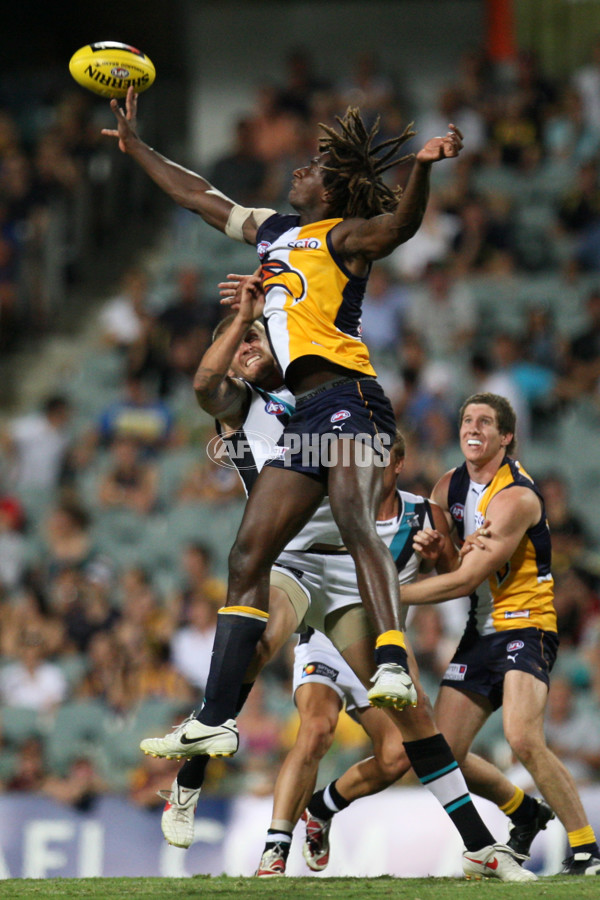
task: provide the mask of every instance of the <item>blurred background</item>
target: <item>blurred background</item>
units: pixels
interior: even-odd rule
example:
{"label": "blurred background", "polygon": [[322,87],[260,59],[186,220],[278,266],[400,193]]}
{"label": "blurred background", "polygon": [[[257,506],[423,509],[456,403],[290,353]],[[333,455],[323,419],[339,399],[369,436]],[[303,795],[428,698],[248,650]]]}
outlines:
{"label": "blurred background", "polygon": [[[196,405],[190,381],[221,313],[216,285],[227,273],[254,270],[254,249],[229,240],[171,202],[101,131],[115,122],[107,102],[81,89],[68,75],[68,59],[81,45],[100,40],[120,40],[141,48],[156,64],[157,82],[139,101],[139,132],[156,150],[204,175],[239,203],[286,209],[291,173],[315,153],[319,122],[331,123],[352,103],[388,137],[415,120],[414,150],[453,121],[466,136],[461,158],[434,166],[430,204],[419,233],[373,269],[364,306],[363,334],[409,443],[401,487],[426,495],[443,471],[459,462],[456,413],[467,394],[484,389],[508,396],[519,415],[518,457],[543,490],[552,532],[561,650],[548,706],[547,739],[581,784],[593,823],[600,827],[600,8],[599,0],[338,0],[315,2],[151,0],[84,8],[71,2],[43,6],[24,0],[11,11],[11,31],[0,58],[0,792],[0,875],[184,874],[182,854],[161,842],[159,788],[168,788],[178,765],[140,756],[139,739],[163,732],[201,702],[218,608],[224,597],[227,556],[245,503],[234,473],[211,463],[204,451],[215,425]],[[277,767],[294,738],[296,718],[290,689],[293,642],[266,670],[240,718],[242,748],[233,761],[211,763],[199,813],[198,842],[187,855],[187,872],[251,872],[258,861]],[[458,601],[411,615],[411,637],[431,699],[464,625],[464,605]],[[359,728],[343,715],[334,747],[320,768],[322,784],[370,751]],[[341,872],[420,874],[410,851],[403,861],[382,839],[377,860],[347,852]],[[476,748],[527,788],[527,774],[515,766],[495,715],[480,735]],[[244,856],[227,848],[249,822],[258,842]],[[547,856],[562,858],[564,833],[547,840]],[[390,185],[405,183],[407,166],[388,172]],[[62,841],[63,854],[49,853],[49,841]],[[426,801],[415,788],[411,810]],[[288,871],[306,874],[300,859]]]}

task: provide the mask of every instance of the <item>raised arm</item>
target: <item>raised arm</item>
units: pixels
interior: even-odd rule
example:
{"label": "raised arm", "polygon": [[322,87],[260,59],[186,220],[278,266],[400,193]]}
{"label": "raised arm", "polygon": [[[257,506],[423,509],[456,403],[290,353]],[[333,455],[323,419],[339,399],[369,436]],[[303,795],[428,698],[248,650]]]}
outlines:
{"label": "raised arm", "polygon": [[540,519],[541,509],[540,502],[534,493],[527,488],[515,487],[497,494],[490,503],[487,511],[492,522],[489,537],[483,539],[486,549],[475,547],[463,558],[460,567],[454,571],[429,578],[416,584],[402,586],[402,602],[407,605],[436,603],[470,594],[489,577],[500,570],[512,556],[527,530]]}
{"label": "raised arm", "polygon": [[264,296],[259,278],[254,276],[243,279],[239,287],[240,302],[230,326],[218,336],[204,354],[194,377],[193,385],[199,405],[206,411],[226,424],[228,429],[235,429],[241,425],[246,413],[247,389],[243,381],[234,377],[229,374],[234,357],[253,322],[261,315],[264,305]]}
{"label": "raised arm", "polygon": [[407,185],[397,206],[393,213],[389,213],[366,220],[349,220],[336,227],[337,235],[332,235],[339,253],[347,257],[360,257],[369,261],[385,257],[394,249],[411,238],[420,227],[428,202],[431,165],[437,161],[458,156],[462,147],[462,134],[456,126],[450,124],[448,133],[444,136],[431,138],[416,155],[412,170]]}
{"label": "raised arm", "polygon": [[210,225],[234,239],[254,244],[258,226],[275,211],[268,209],[247,209],[238,205],[222,193],[201,176],[166,158],[142,141],[137,132],[137,108],[138,96],[130,86],[125,101],[124,110],[115,98],[109,102],[117,122],[117,129],[102,129],[102,134],[117,138],[121,151],[131,156],[155,183],[179,205],[199,215]]}

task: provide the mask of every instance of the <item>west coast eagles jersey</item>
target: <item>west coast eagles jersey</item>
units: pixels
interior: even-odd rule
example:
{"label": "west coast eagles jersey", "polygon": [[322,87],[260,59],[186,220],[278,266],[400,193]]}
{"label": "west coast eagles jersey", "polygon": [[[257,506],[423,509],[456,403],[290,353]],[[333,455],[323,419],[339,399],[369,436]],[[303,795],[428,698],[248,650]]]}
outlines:
{"label": "west coast eagles jersey", "polygon": [[257,250],[261,263],[261,275],[266,297],[264,316],[270,342],[284,375],[293,361],[309,355],[320,356],[344,368],[370,375],[376,374],[370,363],[368,351],[361,338],[360,315],[367,277],[358,277],[349,272],[331,245],[331,231],[342,219],[323,220],[300,227],[299,216],[274,214],[259,227],[257,234]]}
{"label": "west coast eagles jersey", "polygon": [[491,482],[483,490],[471,515],[465,516],[465,507],[469,508],[468,495],[471,485],[469,474],[464,463],[454,471],[449,482],[448,506],[460,537],[473,532],[485,519],[489,503],[497,494],[514,486],[525,487],[534,491],[541,501],[541,515],[539,521],[526,532],[515,551],[504,567],[494,574],[471,595],[471,607],[468,627],[475,628],[479,634],[488,634],[517,628],[534,627],[549,631],[557,631],[551,568],[551,540],[542,497],[534,482],[518,462],[507,456]]}

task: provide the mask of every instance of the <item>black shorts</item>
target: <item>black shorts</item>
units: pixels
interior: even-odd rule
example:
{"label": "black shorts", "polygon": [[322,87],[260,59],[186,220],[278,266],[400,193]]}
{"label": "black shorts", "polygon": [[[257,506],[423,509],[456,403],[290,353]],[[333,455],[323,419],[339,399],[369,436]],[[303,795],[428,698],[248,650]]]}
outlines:
{"label": "black shorts", "polygon": [[440,684],[460,690],[474,692],[487,698],[494,710],[502,706],[503,683],[506,672],[512,670],[528,672],[548,685],[550,673],[555,663],[559,641],[557,633],[530,627],[514,629],[483,636],[468,632],[464,634]]}
{"label": "black shorts", "polygon": [[[373,377],[340,378],[334,385],[308,393],[307,398],[298,398],[296,408],[278,443],[280,454],[265,464],[283,468],[288,468],[326,482],[328,469],[347,453],[361,452],[358,443],[376,450],[376,464],[386,465],[389,451],[395,437],[396,423],[391,404],[380,385]],[[354,443],[352,447],[344,438],[353,439]],[[370,459],[371,455],[367,454],[364,459]]]}

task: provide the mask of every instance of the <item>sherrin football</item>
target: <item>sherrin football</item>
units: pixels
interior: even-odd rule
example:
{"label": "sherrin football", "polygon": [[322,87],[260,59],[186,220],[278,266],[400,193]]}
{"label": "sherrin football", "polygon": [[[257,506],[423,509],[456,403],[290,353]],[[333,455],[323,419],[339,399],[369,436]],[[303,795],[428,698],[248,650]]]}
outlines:
{"label": "sherrin football", "polygon": [[137,93],[147,90],[154,82],[156,73],[154,65],[146,55],[134,47],[120,42],[105,41],[89,44],[79,49],[72,57],[69,63],[69,69],[72,76],[80,85],[101,96],[113,98],[124,98],[129,87],[133,86]]}

